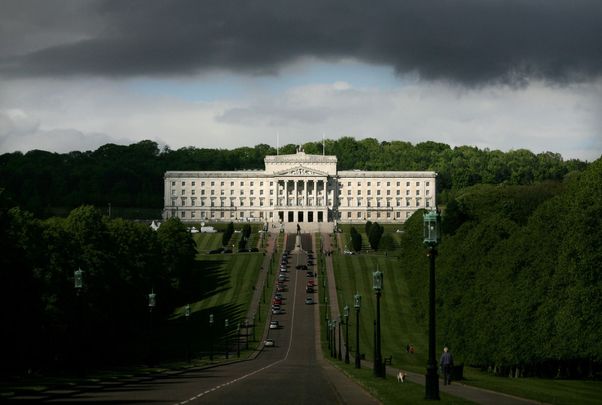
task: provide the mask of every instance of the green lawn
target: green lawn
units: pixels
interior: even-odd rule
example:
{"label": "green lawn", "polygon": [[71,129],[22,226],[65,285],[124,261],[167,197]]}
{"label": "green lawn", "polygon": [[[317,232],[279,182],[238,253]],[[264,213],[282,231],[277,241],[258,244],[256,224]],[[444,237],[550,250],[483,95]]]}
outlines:
{"label": "green lawn", "polygon": [[222,247],[222,237],[223,233],[219,232],[214,233],[200,233],[194,234],[193,238],[197,245],[197,249],[199,252],[206,253],[212,250]]}
{"label": "green lawn", "polygon": [[[384,284],[381,300],[381,318],[382,352],[383,358],[393,354],[393,367],[423,373],[426,367],[427,354],[427,329],[417,323],[413,314],[409,297],[412,292],[397,264],[398,259],[388,256],[365,254],[347,256],[338,254],[333,254],[339,304],[353,306],[353,296],[357,290],[362,295],[362,303],[360,315],[360,349],[367,359],[373,359],[373,325],[376,309],[376,301],[372,286],[372,273],[378,267],[384,274]],[[465,367],[464,383],[552,404],[600,404],[602,396],[602,383],[598,381],[551,380],[532,378],[521,378],[517,379],[494,376],[469,367]],[[355,347],[355,313],[351,309],[350,324],[350,348]],[[376,390],[389,390],[379,382],[369,380]],[[408,354],[405,348],[407,343],[413,344],[416,349],[416,354]],[[383,403],[396,403],[387,399],[383,398]]]}

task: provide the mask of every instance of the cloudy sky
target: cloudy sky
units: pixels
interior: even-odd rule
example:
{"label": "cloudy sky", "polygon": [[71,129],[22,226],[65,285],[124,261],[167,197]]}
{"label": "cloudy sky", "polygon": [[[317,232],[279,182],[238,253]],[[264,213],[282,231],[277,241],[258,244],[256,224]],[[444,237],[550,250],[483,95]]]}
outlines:
{"label": "cloudy sky", "polygon": [[417,142],[432,140],[455,146],[466,145],[506,151],[520,148],[561,153],[565,158],[596,159],[602,154],[602,2],[598,0],[392,0],[388,1],[276,0],[194,0],[170,1],[148,0],[1,0],[0,5],[0,153],[36,149],[56,151],[89,150],[110,142],[123,145],[149,138],[174,149],[186,146],[230,148],[260,144],[297,143],[346,136]]}

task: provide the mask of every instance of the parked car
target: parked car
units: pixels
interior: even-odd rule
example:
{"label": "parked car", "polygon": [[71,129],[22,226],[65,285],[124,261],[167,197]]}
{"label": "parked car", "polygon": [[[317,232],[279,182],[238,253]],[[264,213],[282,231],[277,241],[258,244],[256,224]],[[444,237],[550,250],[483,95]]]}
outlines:
{"label": "parked car", "polygon": [[311,286],[307,286],[306,289],[306,293],[313,293],[314,291],[313,287]]}
{"label": "parked car", "polygon": [[278,321],[270,321],[270,323],[269,328],[272,329],[278,329],[279,327],[280,326]]}
{"label": "parked car", "polygon": [[267,347],[275,347],[275,341],[272,339],[266,339],[264,343],[264,346]]}
{"label": "parked car", "polygon": [[273,304],[280,305],[282,305],[282,299],[276,298],[273,299]]}
{"label": "parked car", "polygon": [[345,250],[344,249],[344,254],[347,255],[354,255],[354,252],[353,251]]}
{"label": "parked car", "polygon": [[279,305],[278,308],[272,308],[272,314],[274,315],[278,315],[283,313],[283,311],[280,307]]}
{"label": "parked car", "polygon": [[312,297],[311,296],[307,296],[305,300],[305,304],[310,305],[312,305],[314,302]]}

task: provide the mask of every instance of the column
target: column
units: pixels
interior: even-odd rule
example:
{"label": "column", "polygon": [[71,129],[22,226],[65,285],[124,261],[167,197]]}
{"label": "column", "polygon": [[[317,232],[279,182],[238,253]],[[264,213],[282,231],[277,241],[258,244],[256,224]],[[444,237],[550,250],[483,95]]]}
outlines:
{"label": "column", "polygon": [[278,206],[279,204],[278,188],[279,184],[279,180],[277,179],[275,179],[275,191],[274,189],[275,197],[274,195],[275,206]]}
{"label": "column", "polygon": [[326,178],[323,182],[324,186],[324,206],[327,207],[327,180]]}
{"label": "column", "polygon": [[298,206],[298,187],[297,189],[298,184],[298,180],[296,178],[294,181],[293,179],[294,185],[294,206]]}
{"label": "column", "polygon": [[303,200],[303,205],[306,206],[307,206],[307,190],[308,180],[306,179],[304,179]]}

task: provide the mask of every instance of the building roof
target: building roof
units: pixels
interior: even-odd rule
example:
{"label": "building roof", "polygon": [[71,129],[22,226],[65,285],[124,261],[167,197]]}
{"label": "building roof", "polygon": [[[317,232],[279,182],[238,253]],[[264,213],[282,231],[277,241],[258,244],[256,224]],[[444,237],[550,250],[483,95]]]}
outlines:
{"label": "building roof", "polygon": [[306,154],[302,151],[298,151],[298,152],[294,154],[278,155],[274,155],[264,157],[264,161],[267,165],[267,163],[337,163],[337,157],[333,155],[318,155]]}

